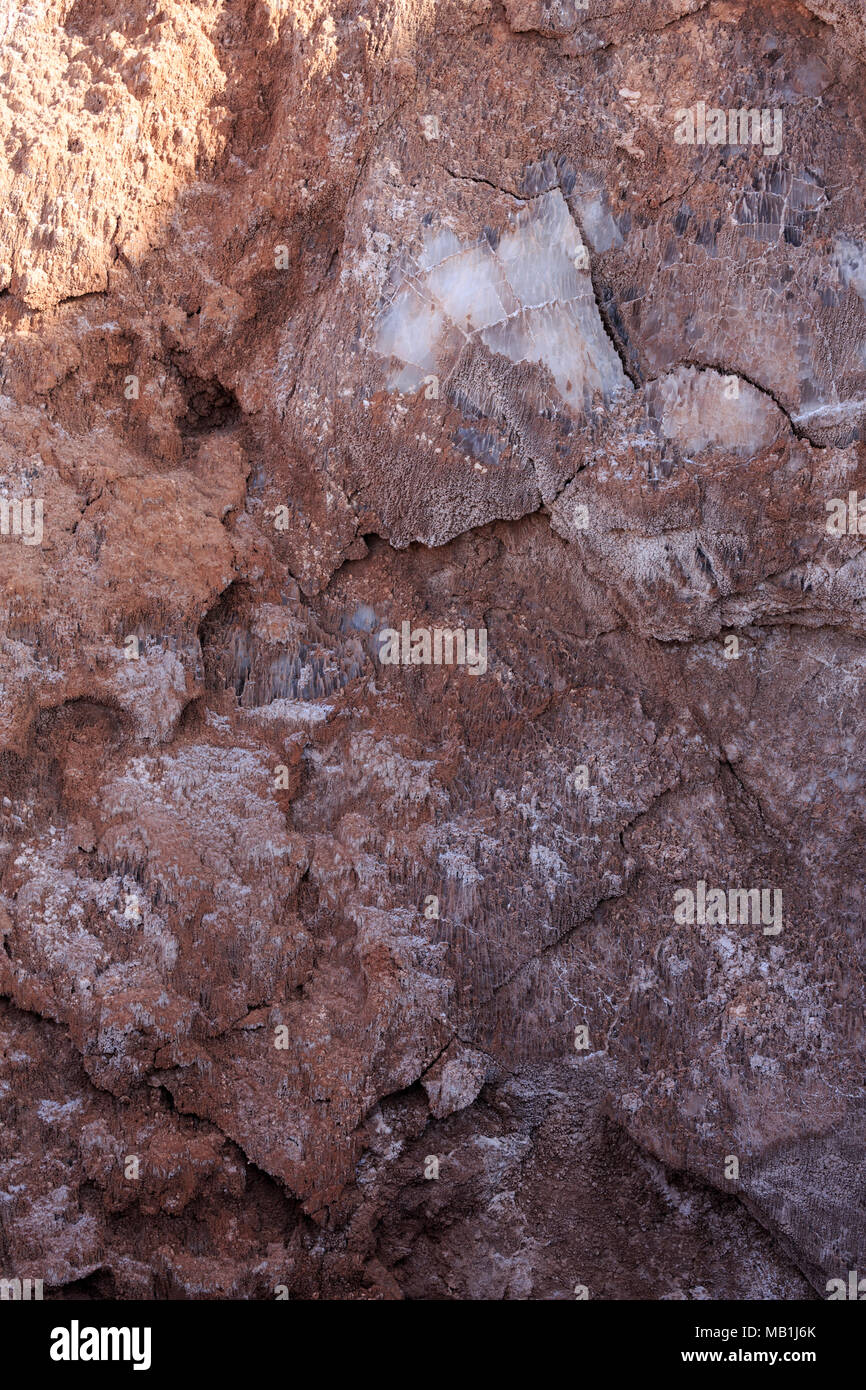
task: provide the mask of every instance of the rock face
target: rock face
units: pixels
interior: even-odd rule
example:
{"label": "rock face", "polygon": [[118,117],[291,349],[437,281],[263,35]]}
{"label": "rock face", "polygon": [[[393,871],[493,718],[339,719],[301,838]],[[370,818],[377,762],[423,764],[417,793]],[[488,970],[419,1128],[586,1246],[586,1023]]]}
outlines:
{"label": "rock face", "polygon": [[866,1266],[863,904],[866,461],[866,225],[863,221],[862,4],[442,0],[441,4],[45,0],[0,6],[0,333],[0,1278],[42,1278],[50,1298],[683,1299],[824,1297],[828,1280]]}

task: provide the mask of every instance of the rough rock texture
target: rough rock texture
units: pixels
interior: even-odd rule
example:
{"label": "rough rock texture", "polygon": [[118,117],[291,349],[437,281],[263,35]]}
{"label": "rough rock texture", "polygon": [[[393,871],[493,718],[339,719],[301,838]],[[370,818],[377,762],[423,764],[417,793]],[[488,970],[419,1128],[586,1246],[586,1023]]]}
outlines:
{"label": "rough rock texture", "polygon": [[[849,494],[866,495],[866,259],[863,4],[500,0],[163,0],[8,0],[0,5],[0,581],[0,1278],[39,1277],[54,1298],[771,1299],[824,1296],[827,1280],[865,1266],[863,855],[866,554]],[[487,631],[487,667],[382,664],[379,633],[402,625]],[[678,113],[699,106],[781,112],[782,145],[678,142]],[[684,889],[765,890],[771,914],[677,915]]]}

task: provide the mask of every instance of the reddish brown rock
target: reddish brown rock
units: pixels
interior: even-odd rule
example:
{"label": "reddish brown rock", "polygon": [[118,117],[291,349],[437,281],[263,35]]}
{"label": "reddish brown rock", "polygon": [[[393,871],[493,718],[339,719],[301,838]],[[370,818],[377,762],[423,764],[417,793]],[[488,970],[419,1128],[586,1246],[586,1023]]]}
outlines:
{"label": "reddish brown rock", "polygon": [[[3,48],[0,256],[0,1111],[0,1276],[42,1278],[51,1298],[561,1299],[780,1299],[825,1296],[826,1282],[866,1263],[863,1181],[863,559],[856,501],[866,496],[866,229],[862,226],[861,5],[667,4],[459,4],[360,11],[354,4],[149,6],[51,3],[0,13]],[[484,662],[383,664],[382,632],[485,632]],[[696,106],[768,113],[758,144],[688,144],[674,134]],[[721,895],[726,915],[677,916],[685,892]]]}

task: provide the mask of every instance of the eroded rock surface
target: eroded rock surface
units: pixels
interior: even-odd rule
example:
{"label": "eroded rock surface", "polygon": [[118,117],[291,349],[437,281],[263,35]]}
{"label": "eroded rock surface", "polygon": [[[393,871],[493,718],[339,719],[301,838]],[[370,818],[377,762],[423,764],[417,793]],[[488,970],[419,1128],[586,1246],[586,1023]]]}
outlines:
{"label": "eroded rock surface", "polygon": [[[866,550],[866,226],[863,221],[862,4],[444,2],[437,5],[212,0],[204,4],[46,0],[1,7],[0,279],[0,1276],[42,1278],[51,1298],[561,1299],[823,1298],[827,1281],[866,1266],[862,849]],[[381,633],[486,633],[484,664],[383,664]],[[704,134],[713,111],[769,114],[754,143],[678,140],[687,111]]]}

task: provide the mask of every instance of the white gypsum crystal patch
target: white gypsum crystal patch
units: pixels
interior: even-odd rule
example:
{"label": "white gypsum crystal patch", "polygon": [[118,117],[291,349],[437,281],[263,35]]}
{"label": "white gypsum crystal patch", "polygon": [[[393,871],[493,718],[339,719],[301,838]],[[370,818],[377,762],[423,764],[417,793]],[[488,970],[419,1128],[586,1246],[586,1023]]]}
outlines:
{"label": "white gypsum crystal patch", "polygon": [[675,441],[690,455],[698,455],[711,446],[735,455],[752,457],[771,445],[785,429],[785,416],[774,403],[753,386],[735,375],[725,376],[712,369],[679,366],[650,385],[647,390],[648,400],[660,406],[661,431],[665,438]]}
{"label": "white gypsum crystal patch", "polygon": [[405,277],[375,324],[375,351],[393,361],[387,388],[405,393],[417,391],[429,375],[446,376],[463,346],[476,339],[514,363],[536,362],[547,366],[563,399],[579,414],[600,397],[606,404],[615,394],[632,389],[599,315],[588,270],[588,255],[562,194],[556,188],[519,210],[495,246],[487,236],[465,247],[450,229],[424,230],[417,273]]}

